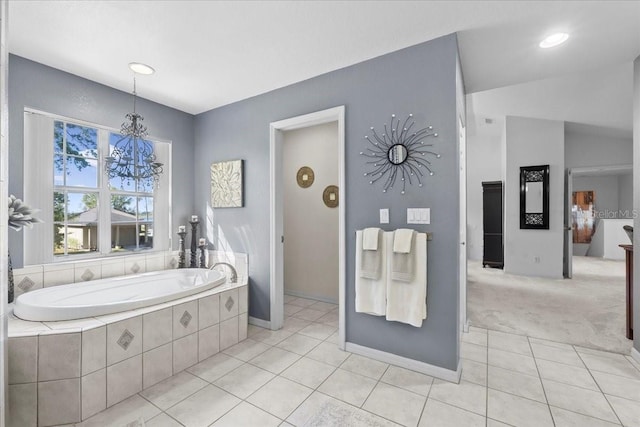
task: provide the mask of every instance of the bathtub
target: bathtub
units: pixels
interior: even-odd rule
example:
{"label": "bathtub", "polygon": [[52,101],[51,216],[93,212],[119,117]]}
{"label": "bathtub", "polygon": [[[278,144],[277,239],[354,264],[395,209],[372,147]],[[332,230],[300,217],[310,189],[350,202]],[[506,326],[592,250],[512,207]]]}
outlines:
{"label": "bathtub", "polygon": [[32,321],[56,321],[86,318],[136,309],[178,299],[211,289],[226,282],[224,273],[214,270],[187,268],[151,272],[51,287],[37,290],[20,295],[15,301],[14,314],[20,319]]}

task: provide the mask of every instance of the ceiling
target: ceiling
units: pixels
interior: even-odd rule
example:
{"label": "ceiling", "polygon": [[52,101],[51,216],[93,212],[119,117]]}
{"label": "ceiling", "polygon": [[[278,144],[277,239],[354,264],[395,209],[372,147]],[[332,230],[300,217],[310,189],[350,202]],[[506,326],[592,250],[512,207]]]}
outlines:
{"label": "ceiling", "polygon": [[[466,90],[472,93],[586,72],[597,78],[609,68],[621,73],[640,53],[640,1],[534,1],[430,1],[418,2],[396,1],[111,1],[13,1],[9,3],[9,50],[13,53],[124,91],[132,90],[132,74],[126,65],[133,61],[148,63],[157,70],[156,74],[138,78],[138,92],[142,97],[194,114],[250,97],[402,48],[452,33],[457,32]],[[536,46],[543,37],[555,31],[565,31],[571,34],[569,41],[560,47],[544,50]],[[629,110],[623,126],[630,126],[631,114]]]}

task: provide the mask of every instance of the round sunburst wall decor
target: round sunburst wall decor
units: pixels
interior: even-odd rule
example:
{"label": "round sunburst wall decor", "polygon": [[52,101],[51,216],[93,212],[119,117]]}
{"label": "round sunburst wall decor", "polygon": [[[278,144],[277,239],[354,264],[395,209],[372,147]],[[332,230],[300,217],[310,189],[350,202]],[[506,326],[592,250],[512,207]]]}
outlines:
{"label": "round sunburst wall decor", "polygon": [[364,137],[368,145],[360,154],[368,159],[366,163],[370,170],[364,173],[371,185],[379,181],[383,182],[383,193],[391,189],[398,178],[402,184],[401,194],[405,194],[407,182],[412,186],[415,182],[419,187],[423,187],[423,178],[425,174],[434,175],[432,168],[432,159],[439,159],[441,155],[433,151],[433,144],[424,142],[431,138],[438,138],[438,133],[434,132],[432,126],[413,131],[414,124],[413,114],[409,114],[402,125],[393,113],[391,117],[390,128],[384,123],[384,133],[378,134],[373,126],[370,129],[373,135]]}

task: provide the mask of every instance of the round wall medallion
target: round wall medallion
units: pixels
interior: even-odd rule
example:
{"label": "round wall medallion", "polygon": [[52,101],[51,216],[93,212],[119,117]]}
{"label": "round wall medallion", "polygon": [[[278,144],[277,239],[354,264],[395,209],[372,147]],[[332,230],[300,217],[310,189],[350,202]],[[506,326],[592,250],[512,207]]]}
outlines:
{"label": "round wall medallion", "polygon": [[326,206],[330,208],[334,208],[338,206],[339,198],[339,190],[337,186],[333,185],[328,185],[323,192],[323,200]]}
{"label": "round wall medallion", "polygon": [[304,166],[298,170],[297,175],[297,182],[300,187],[304,188],[308,188],[313,184],[314,180],[314,172],[310,167]]}

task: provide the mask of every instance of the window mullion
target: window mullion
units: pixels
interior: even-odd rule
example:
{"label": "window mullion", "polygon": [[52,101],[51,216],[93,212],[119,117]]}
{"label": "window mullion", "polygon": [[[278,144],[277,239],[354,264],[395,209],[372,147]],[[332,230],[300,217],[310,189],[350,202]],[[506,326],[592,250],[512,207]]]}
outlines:
{"label": "window mullion", "polygon": [[99,243],[99,250],[101,254],[107,254],[111,252],[111,198],[109,186],[109,182],[105,175],[103,159],[108,155],[109,145],[109,130],[100,129],[98,133],[98,167],[99,217],[98,237]]}

